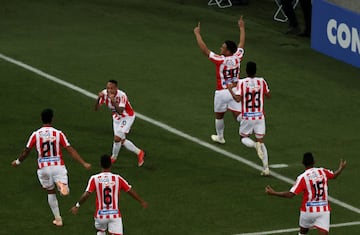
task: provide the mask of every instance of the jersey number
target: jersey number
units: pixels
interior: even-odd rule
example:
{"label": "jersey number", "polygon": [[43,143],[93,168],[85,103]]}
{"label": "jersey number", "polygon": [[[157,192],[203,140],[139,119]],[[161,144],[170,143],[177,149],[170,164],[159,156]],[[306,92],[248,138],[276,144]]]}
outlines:
{"label": "jersey number", "polygon": [[314,187],[315,194],[314,196],[318,199],[324,195],[324,183],[323,181],[319,181],[317,182],[314,184],[313,185],[313,189]]}
{"label": "jersey number", "polygon": [[225,79],[231,79],[235,77],[236,77],[237,79],[238,75],[239,68],[235,68],[233,69],[225,70],[223,71],[223,75]]}
{"label": "jersey number", "polygon": [[55,145],[54,147],[55,143],[53,142],[47,141],[42,143],[42,149],[43,157],[48,156],[50,152],[50,155],[55,156],[57,155]]}
{"label": "jersey number", "polygon": [[108,205],[112,204],[112,199],[111,192],[112,192],[111,188],[107,188],[109,187],[103,189],[103,199],[104,204],[108,206]]}
{"label": "jersey number", "polygon": [[246,104],[246,108],[250,109],[253,108],[259,108],[260,106],[260,92],[249,92],[245,94]]}

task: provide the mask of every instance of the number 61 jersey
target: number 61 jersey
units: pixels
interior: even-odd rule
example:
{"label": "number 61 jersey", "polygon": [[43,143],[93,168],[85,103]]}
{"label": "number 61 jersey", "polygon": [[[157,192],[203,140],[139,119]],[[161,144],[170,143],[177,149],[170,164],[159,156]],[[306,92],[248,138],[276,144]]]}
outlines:
{"label": "number 61 jersey", "polygon": [[96,193],[96,210],[94,214],[94,218],[105,219],[119,218],[121,215],[119,205],[120,190],[127,192],[131,189],[131,185],[127,184],[129,183],[119,175],[108,172],[101,172],[101,173],[91,176],[87,186],[86,191],[91,193],[95,191]]}

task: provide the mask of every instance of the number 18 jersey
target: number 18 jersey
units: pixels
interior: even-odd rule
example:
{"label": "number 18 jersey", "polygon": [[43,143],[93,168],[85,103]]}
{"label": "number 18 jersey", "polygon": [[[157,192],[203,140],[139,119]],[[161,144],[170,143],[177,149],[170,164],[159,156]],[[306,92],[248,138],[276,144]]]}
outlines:
{"label": "number 18 jersey", "polygon": [[334,173],[328,169],[320,168],[309,168],[305,172],[298,176],[296,182],[289,191],[295,194],[303,193],[303,199],[302,204],[300,210],[306,212],[321,212],[330,211],[330,206],[328,200],[328,179],[332,179],[334,177]]}
{"label": "number 18 jersey", "polygon": [[96,193],[96,210],[93,217],[101,219],[105,218],[109,219],[122,217],[121,216],[119,205],[120,190],[127,192],[131,189],[131,185],[127,184],[129,183],[119,175],[108,172],[101,172],[101,173],[94,175],[89,179],[86,191],[91,193],[95,191]]}

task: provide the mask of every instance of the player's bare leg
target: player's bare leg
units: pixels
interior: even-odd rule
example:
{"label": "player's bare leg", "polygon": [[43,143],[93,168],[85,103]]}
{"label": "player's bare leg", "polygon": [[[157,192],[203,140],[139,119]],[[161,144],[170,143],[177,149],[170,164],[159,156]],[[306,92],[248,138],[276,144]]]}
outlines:
{"label": "player's bare leg", "polygon": [[222,144],[226,143],[225,142],[224,135],[224,130],[225,126],[224,121],[224,114],[226,113],[215,113],[215,121],[216,135],[211,135],[211,139],[215,142]]}

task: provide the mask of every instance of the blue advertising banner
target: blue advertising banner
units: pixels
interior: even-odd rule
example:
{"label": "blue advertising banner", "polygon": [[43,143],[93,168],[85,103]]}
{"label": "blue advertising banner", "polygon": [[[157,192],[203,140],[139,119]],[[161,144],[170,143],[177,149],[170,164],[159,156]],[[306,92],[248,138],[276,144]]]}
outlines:
{"label": "blue advertising banner", "polygon": [[313,0],[312,15],[311,47],[315,50],[360,68],[360,14],[348,10],[335,5],[324,0]]}

